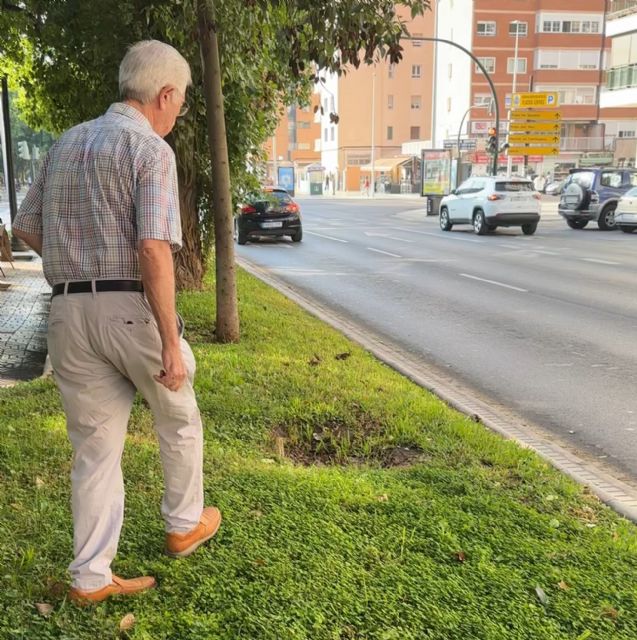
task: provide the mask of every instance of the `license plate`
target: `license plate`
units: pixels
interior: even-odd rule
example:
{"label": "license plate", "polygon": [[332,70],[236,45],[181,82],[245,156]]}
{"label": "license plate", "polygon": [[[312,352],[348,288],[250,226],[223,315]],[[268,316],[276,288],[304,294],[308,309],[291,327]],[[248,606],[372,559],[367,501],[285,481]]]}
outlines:
{"label": "license plate", "polygon": [[283,223],[281,222],[263,222],[262,224],[261,222],[261,227],[265,229],[277,228],[281,228]]}

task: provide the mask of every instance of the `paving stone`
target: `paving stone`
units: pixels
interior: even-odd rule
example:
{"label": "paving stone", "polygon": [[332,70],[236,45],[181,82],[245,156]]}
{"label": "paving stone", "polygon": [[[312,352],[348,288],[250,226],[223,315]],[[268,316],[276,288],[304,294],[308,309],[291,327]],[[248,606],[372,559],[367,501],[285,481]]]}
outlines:
{"label": "paving stone", "polygon": [[46,355],[46,341],[47,321],[50,302],[50,288],[43,277],[41,259],[35,259],[31,261],[15,261],[15,270],[8,266],[2,265],[6,275],[2,280],[11,283],[11,287],[5,291],[0,291],[0,387],[11,386],[17,382],[31,379],[41,376]]}

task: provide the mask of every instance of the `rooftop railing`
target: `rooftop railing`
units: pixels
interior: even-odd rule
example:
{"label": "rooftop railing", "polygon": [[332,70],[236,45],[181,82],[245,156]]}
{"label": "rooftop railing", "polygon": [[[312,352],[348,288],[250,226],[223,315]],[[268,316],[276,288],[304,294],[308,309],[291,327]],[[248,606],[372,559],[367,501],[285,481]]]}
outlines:
{"label": "rooftop railing", "polygon": [[620,18],[627,15],[637,12],[637,0],[609,0],[608,7],[607,19],[611,20]]}

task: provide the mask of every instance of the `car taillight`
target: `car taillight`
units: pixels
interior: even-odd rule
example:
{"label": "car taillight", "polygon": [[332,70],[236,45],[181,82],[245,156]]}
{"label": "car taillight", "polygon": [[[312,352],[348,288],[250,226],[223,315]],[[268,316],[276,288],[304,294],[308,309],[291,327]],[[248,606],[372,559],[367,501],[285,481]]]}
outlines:
{"label": "car taillight", "polygon": [[257,210],[252,206],[250,205],[245,205],[241,207],[241,213],[244,214],[249,214],[256,213]]}
{"label": "car taillight", "polygon": [[503,197],[499,195],[495,194],[490,194],[487,198],[487,200],[492,201],[496,201],[502,199],[503,199]]}
{"label": "car taillight", "polygon": [[594,203],[598,203],[599,201],[599,194],[595,191],[591,191],[590,197],[590,201]]}
{"label": "car taillight", "polygon": [[537,200],[541,200],[541,197],[539,193],[533,193],[532,197],[536,199]]}
{"label": "car taillight", "polygon": [[291,203],[293,204],[289,204],[287,208],[288,212],[293,213],[298,213],[299,211],[299,206],[295,203]]}

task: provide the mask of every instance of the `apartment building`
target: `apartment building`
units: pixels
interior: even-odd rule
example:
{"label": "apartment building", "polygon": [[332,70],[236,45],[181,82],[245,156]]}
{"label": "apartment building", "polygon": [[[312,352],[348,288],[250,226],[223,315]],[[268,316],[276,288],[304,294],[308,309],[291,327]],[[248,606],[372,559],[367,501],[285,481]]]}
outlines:
{"label": "apartment building", "polygon": [[619,165],[637,166],[637,0],[609,0],[606,21],[606,36],[610,38],[610,59],[600,97],[600,105],[602,109],[615,108],[628,108],[632,110],[632,125],[623,130],[615,146],[615,159]]}
{"label": "apartment building", "polygon": [[320,134],[320,126],[315,120],[314,107],[318,105],[318,96],[312,96],[312,100],[309,106],[301,107],[294,105],[282,109],[281,117],[274,135],[266,142],[265,149],[267,160],[266,172],[267,180],[273,184],[277,183],[276,171],[277,167],[294,167],[297,186],[307,180],[307,169],[320,165],[321,158],[320,153],[315,150],[315,140]]}
{"label": "apartment building", "polygon": [[[516,91],[553,91],[558,93],[563,124],[560,156],[543,159],[530,167],[533,171],[551,169],[563,173],[577,164],[613,161],[614,139],[629,134],[634,127],[634,112],[622,106],[600,104],[600,88],[604,81],[604,72],[610,52],[610,40],[604,33],[607,0],[466,0],[438,0],[438,37],[454,40],[472,52],[489,72],[496,88],[503,132],[507,131],[507,111],[510,105],[515,68]],[[435,144],[440,145],[444,139],[457,135],[463,116],[467,114],[462,133],[471,137],[484,135],[494,121],[490,88],[484,76],[468,56],[460,52],[448,53],[444,45],[439,45],[436,74],[445,81],[437,83],[435,102]]]}
{"label": "apartment building", "polygon": [[[317,88],[322,110],[316,117],[321,132],[315,143],[326,175],[342,190],[358,190],[366,179],[371,182],[372,158],[377,181],[383,187],[395,189],[401,180],[409,184],[417,171],[410,159],[400,155],[402,144],[411,141],[430,141],[432,117],[433,46],[430,42],[404,40],[403,58],[399,64],[392,65],[385,61],[379,61],[373,65],[363,65],[358,69],[348,69],[345,75],[327,74]],[[411,36],[434,36],[434,11],[413,19],[403,11],[401,16],[407,23]],[[338,114],[338,125],[329,118],[332,113]]]}

